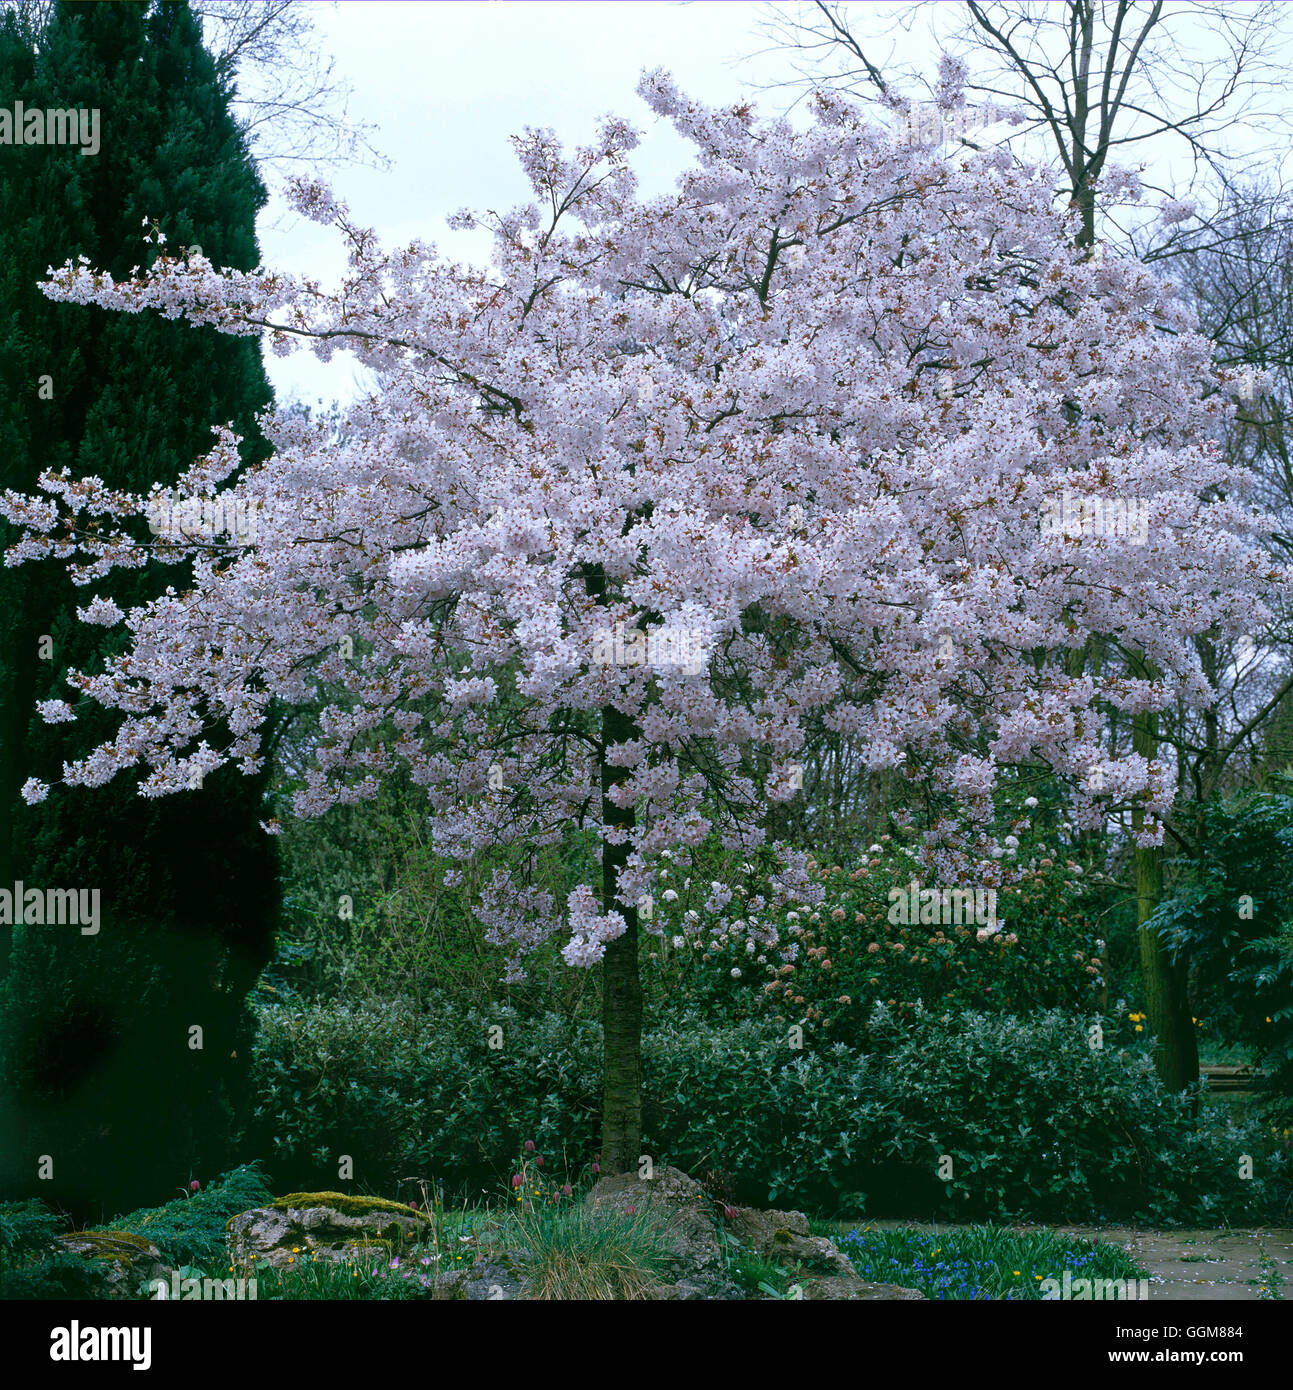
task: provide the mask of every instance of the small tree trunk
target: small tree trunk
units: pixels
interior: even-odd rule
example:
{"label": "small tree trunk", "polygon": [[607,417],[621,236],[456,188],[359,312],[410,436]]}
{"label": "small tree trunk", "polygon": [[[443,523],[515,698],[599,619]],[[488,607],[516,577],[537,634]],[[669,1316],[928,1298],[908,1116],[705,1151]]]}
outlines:
{"label": "small tree trunk", "polygon": [[[1184,962],[1172,962],[1156,931],[1146,925],[1162,898],[1162,848],[1134,846],[1141,969],[1149,1028],[1154,1038],[1154,1057],[1157,1073],[1168,1088],[1176,1092],[1198,1081],[1197,1043],[1189,1007]],[[1158,745],[1156,716],[1148,711],[1133,716],[1133,749],[1148,759],[1156,756]],[[1139,832],[1145,820],[1142,809],[1133,810],[1133,828]]]}
{"label": "small tree trunk", "polygon": [[[628,858],[630,845],[602,842],[602,911],[622,913],[627,925],[625,933],[608,944],[602,964],[604,1053],[604,1090],[601,1165],[604,1176],[637,1170],[641,1151],[641,1046],[642,994],[639,976],[637,907],[626,907],[615,898],[618,875]],[[608,798],[610,790],[629,775],[626,768],[605,764],[601,766],[602,824],[630,830],[635,822],[633,807],[619,808]],[[611,707],[602,711],[602,747],[636,738],[640,732],[632,719]]]}

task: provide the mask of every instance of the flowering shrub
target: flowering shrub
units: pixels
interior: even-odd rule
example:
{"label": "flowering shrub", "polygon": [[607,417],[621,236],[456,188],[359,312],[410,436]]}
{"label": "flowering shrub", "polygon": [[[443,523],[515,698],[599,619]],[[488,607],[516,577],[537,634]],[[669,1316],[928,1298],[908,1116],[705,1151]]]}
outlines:
{"label": "flowering shrub", "polygon": [[995,892],[995,927],[973,921],[972,903],[947,901],[952,921],[907,921],[911,884],[923,886],[916,852],[884,835],[856,865],[816,866],[813,874],[822,899],[772,914],[765,940],[757,943],[736,910],[759,911],[763,903],[740,885],[728,896],[737,909],[706,910],[724,897],[717,882],[696,884],[684,865],[661,881],[680,880],[660,893],[660,912],[676,924],[649,958],[645,974],[664,1000],[682,993],[711,1017],[766,1017],[804,1025],[807,1045],[838,1040],[868,1046],[867,1021],[877,1001],[909,1018],[920,1004],[1021,1013],[1055,1006],[1090,1012],[1105,1005],[1104,945],[1086,919],[1081,866],[1036,842],[1026,863],[1012,865]]}
{"label": "flowering shrub", "polygon": [[[573,1183],[564,1169],[559,1173],[548,1165],[544,1155],[538,1152],[535,1140],[526,1140],[509,1185],[510,1194],[519,1214],[535,1213],[550,1207],[570,1206],[576,1199],[576,1184],[581,1182],[579,1174]],[[582,1169],[582,1186],[588,1186],[595,1178],[599,1165],[594,1162]]]}

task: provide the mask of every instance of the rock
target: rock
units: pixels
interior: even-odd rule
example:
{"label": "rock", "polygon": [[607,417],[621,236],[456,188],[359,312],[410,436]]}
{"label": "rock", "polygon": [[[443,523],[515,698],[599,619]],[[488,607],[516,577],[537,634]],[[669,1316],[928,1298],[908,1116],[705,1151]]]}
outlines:
{"label": "rock", "polygon": [[305,1262],[311,1256],[342,1261],[353,1256],[391,1258],[416,1242],[432,1223],[424,1214],[406,1205],[378,1198],[323,1192],[288,1194],[266,1207],[241,1212],[226,1223],[227,1238],[234,1263],[255,1262],[278,1269]]}
{"label": "rock", "polygon": [[765,1257],[786,1264],[799,1264],[812,1271],[844,1278],[857,1277],[851,1262],[828,1238],[812,1236],[806,1217],[801,1212],[737,1208],[728,1221],[729,1233],[748,1248]]}
{"label": "rock", "polygon": [[869,1283],[861,1280],[855,1271],[846,1276],[814,1276],[801,1281],[802,1298],[806,1301],[849,1300],[880,1300],[895,1301],[922,1300],[926,1296],[919,1290],[896,1285]]}
{"label": "rock", "polygon": [[[663,1167],[646,1180],[632,1173],[601,1179],[588,1196],[588,1206],[657,1217],[667,1252],[661,1285],[652,1295],[659,1300],[742,1299],[742,1293],[729,1276],[713,1203],[699,1183],[675,1168]],[[766,1259],[774,1260],[792,1270],[803,1300],[922,1299],[920,1291],[863,1281],[847,1258],[828,1238],[814,1236],[803,1213],[737,1208],[727,1222],[727,1236]]]}
{"label": "rock", "polygon": [[58,1238],[68,1251],[84,1258],[84,1265],[70,1278],[75,1287],[68,1289],[69,1296],[97,1299],[130,1299],[138,1297],[156,1278],[169,1282],[171,1270],[163,1263],[159,1250],[143,1237],[131,1232],[90,1230],[69,1233]]}
{"label": "rock", "polygon": [[665,1247],[664,1267],[660,1275],[663,1285],[655,1295],[662,1300],[705,1300],[739,1298],[741,1294],[729,1277],[709,1197],[699,1183],[681,1171],[668,1166],[656,1169],[649,1179],[631,1173],[601,1178],[586,1198],[589,1208],[617,1209],[628,1215],[643,1214],[655,1218]]}
{"label": "rock", "polygon": [[478,1259],[470,1268],[461,1268],[449,1271],[436,1278],[433,1297],[438,1300],[445,1299],[476,1301],[514,1300],[528,1296],[523,1281],[514,1270],[520,1261],[504,1255],[499,1257],[505,1264],[489,1258]]}
{"label": "rock", "polygon": [[920,1299],[925,1296],[920,1291],[887,1284],[870,1284],[861,1279],[850,1260],[828,1238],[813,1236],[803,1212],[737,1208],[727,1222],[729,1235],[762,1257],[805,1272],[797,1281],[805,1300],[816,1301],[839,1299]]}

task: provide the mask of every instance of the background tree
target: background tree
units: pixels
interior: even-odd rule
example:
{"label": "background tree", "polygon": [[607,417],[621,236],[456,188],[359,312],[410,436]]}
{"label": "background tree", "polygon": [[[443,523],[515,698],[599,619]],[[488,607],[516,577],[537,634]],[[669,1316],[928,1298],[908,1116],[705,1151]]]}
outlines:
{"label": "background tree", "polygon": [[206,42],[215,59],[219,75],[231,88],[231,109],[245,132],[254,155],[262,169],[307,164],[312,170],[351,160],[383,162],[371,144],[373,128],[349,115],[350,86],[336,75],[334,59],[323,54],[315,28],[317,5],[301,5],[298,0],[204,0],[192,7],[201,19]]}
{"label": "background tree", "polygon": [[[78,724],[46,724],[34,716],[34,704],[68,696],[68,668],[99,669],[124,646],[58,565],[0,572],[3,673],[0,707],[4,805],[1,882],[100,891],[102,919],[98,936],[81,935],[76,926],[26,926],[5,941],[0,1027],[6,1114],[3,1177],[6,1190],[49,1195],[84,1213],[154,1197],[223,1161],[247,1034],[244,997],[270,952],[276,905],[274,848],[261,831],[263,777],[216,773],[182,808],[140,798],[127,781],[99,797],[63,788],[38,807],[23,808],[18,790],[29,777],[52,775],[111,736],[110,723],[92,715]],[[6,487],[27,488],[45,471],[72,467],[122,489],[176,476],[211,444],[210,422],[233,421],[255,441],[255,413],[271,403],[256,345],[166,321],[52,306],[36,287],[49,264],[71,252],[126,274],[161,249],[147,219],[162,220],[175,241],[247,270],[259,261],[253,222],[265,195],[192,12],[183,4],[57,4],[34,52],[7,18],[2,57],[28,107],[98,107],[103,124],[100,154],[86,158],[74,147],[14,147],[0,163],[0,201],[15,212],[0,230],[5,337],[0,346]],[[100,599],[130,608],[188,580],[185,565],[124,569],[97,590]],[[54,1182],[36,1182],[40,1154],[54,1157]],[[151,534],[137,518],[136,538]]]}
{"label": "background tree", "polygon": [[[373,127],[350,116],[351,87],[336,74],[334,60],[323,53],[316,27],[318,3],[303,4],[298,0],[202,0],[189,6],[201,23],[204,42],[228,91],[229,108],[244,132],[261,173],[304,163],[316,169],[350,161],[385,163],[372,144]],[[0,0],[0,13],[13,13],[20,33],[37,44],[54,11],[55,0]]]}
{"label": "background tree", "polygon": [[[1063,194],[1080,213],[1075,241],[1094,255],[1099,236],[1149,261],[1210,253],[1238,265],[1235,222],[1221,209],[1235,194],[1237,173],[1266,158],[1273,176],[1260,208],[1248,207],[1249,218],[1268,228],[1286,224],[1278,177],[1288,131],[1288,107],[1283,95],[1284,14],[1271,6],[1080,0],[1059,3],[977,3],[907,7],[889,33],[910,32],[918,15],[929,17],[931,35],[944,51],[937,82],[925,82],[915,67],[875,53],[884,36],[862,8],[816,0],[816,4],[780,8],[767,26],[775,42],[793,55],[804,85],[826,82],[883,104],[901,118],[922,88],[948,127],[967,104],[979,108],[995,135],[948,134],[949,148],[974,148],[984,137],[1020,150],[1044,147],[1061,172]],[[1168,953],[1149,923],[1164,890],[1163,846],[1145,843],[1136,814],[1120,828],[1131,853],[1129,895],[1135,900],[1143,987],[1161,1075],[1176,1089],[1198,1080],[1198,1059],[1184,958]],[[1194,769],[1210,792],[1225,760],[1279,704],[1276,698],[1249,727],[1250,708],[1233,728],[1224,729],[1216,713],[1191,712],[1209,746]],[[1145,709],[1123,733],[1137,756],[1156,761],[1164,740],[1182,755],[1178,718],[1165,726],[1163,714]],[[1155,677],[1145,653],[1098,644],[1069,656],[1075,670],[1120,664],[1134,679]],[[1200,658],[1214,686],[1225,672],[1213,635],[1199,634]],[[1172,842],[1190,848],[1197,823],[1168,826]],[[1103,834],[1088,840],[1088,865],[1104,865]]]}

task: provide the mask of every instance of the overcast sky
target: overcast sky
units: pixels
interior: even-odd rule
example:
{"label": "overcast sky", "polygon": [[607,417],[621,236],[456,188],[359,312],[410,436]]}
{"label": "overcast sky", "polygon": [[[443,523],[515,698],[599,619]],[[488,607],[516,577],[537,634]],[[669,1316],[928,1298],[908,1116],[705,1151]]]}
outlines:
{"label": "overcast sky", "polygon": [[[508,138],[528,125],[553,128],[568,146],[587,140],[600,117],[612,111],[632,119],[646,135],[633,160],[644,194],[666,191],[691,158],[689,149],[634,93],[643,69],[667,68],[683,89],[710,105],[753,95],[764,114],[779,114],[795,99],[795,89],[766,90],[795,76],[786,54],[766,51],[771,41],[760,28],[769,8],[752,0],[357,0],[313,4],[319,48],[335,61],[335,77],[351,87],[350,115],[373,128],[372,142],[390,163],[385,169],[352,165],[322,171],[361,225],[373,226],[388,247],[419,237],[460,258],[485,262],[489,251],[487,234],[451,232],[445,218],[461,207],[502,210],[529,199]],[[950,8],[860,0],[849,8],[873,56],[892,77],[900,64],[932,77],[938,50],[927,26],[954,17]],[[344,252],[336,233],[294,217],[276,196],[259,221],[264,264],[336,285],[344,269]],[[353,359],[340,353],[328,365],[303,352],[266,360],[280,400],[348,400],[364,387]],[[1186,71],[1210,55],[1207,25],[1191,26]],[[1132,158],[1152,157],[1150,147],[1135,146]],[[894,27],[898,18],[913,26],[909,35]],[[1035,153],[1051,159],[1045,142]],[[1234,135],[1244,143],[1242,121]]]}
{"label": "overcast sky", "polygon": [[[316,24],[323,48],[336,60],[336,75],[353,85],[350,115],[377,127],[373,143],[391,161],[388,169],[348,167],[325,172],[360,223],[374,227],[388,246],[421,237],[457,254],[483,260],[488,253],[486,241],[445,228],[445,217],[462,206],[508,208],[529,196],[507,138],[527,125],[552,127],[570,145],[588,138],[601,115],[613,110],[634,120],[647,134],[633,161],[645,192],[666,190],[687,161],[685,144],[650,113],[634,91],[644,68],[669,68],[683,88],[710,104],[722,103],[785,71],[779,60],[742,61],[766,44],[757,31],[760,6],[747,0],[529,0],[343,0],[334,6],[319,4]],[[277,200],[261,217],[261,242],[264,264],[336,281],[345,263],[336,233],[287,215]],[[341,356],[326,366],[301,352],[289,358],[266,357],[280,399],[351,395],[355,367]],[[765,97],[768,108],[784,109],[793,94]]]}

